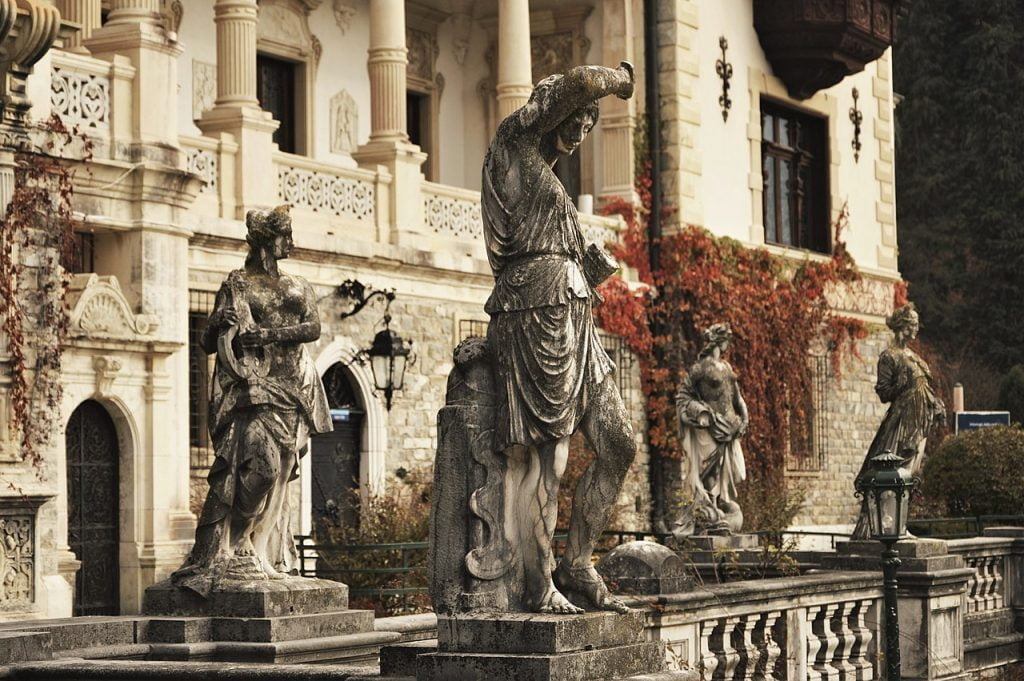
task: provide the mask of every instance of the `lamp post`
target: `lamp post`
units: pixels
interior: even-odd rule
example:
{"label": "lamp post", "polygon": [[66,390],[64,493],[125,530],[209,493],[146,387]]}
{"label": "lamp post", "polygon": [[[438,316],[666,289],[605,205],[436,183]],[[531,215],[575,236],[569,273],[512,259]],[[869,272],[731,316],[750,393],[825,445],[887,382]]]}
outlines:
{"label": "lamp post", "polygon": [[889,450],[871,459],[871,468],[867,474],[857,481],[856,490],[866,507],[872,538],[883,542],[882,562],[884,590],[886,665],[887,681],[901,681],[898,614],[897,570],[901,562],[894,544],[906,533],[908,505],[910,492],[916,481],[902,465],[903,459]]}
{"label": "lamp post", "polygon": [[375,290],[369,289],[357,280],[346,280],[336,288],[337,295],[354,300],[354,308],[340,315],[342,319],[349,317],[357,313],[376,297],[382,297],[386,302],[385,313],[383,319],[384,328],[376,334],[370,348],[357,353],[354,359],[362,363],[369,357],[375,389],[384,394],[387,411],[391,411],[393,392],[403,389],[405,369],[415,363],[415,356],[412,352],[412,341],[405,341],[397,331],[391,329],[390,303],[395,299],[395,290]]}

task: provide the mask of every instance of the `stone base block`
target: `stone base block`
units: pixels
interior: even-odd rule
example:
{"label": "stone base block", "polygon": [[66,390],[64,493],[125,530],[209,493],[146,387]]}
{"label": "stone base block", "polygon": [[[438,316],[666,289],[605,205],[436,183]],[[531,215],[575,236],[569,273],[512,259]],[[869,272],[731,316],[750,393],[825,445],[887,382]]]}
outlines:
{"label": "stone base block", "polygon": [[380,673],[382,677],[415,677],[417,665],[416,660],[421,654],[437,652],[437,641],[428,639],[385,646],[380,650]]}
{"label": "stone base block", "polygon": [[192,643],[206,641],[273,642],[361,633],[372,631],[374,624],[374,612],[367,610],[344,610],[336,612],[264,618],[162,618],[149,620],[144,633],[146,642],[169,643]]}
{"label": "stone base block", "polygon": [[282,580],[264,580],[234,583],[228,588],[212,591],[207,599],[190,590],[176,586],[166,580],[147,588],[143,599],[143,613],[152,616],[174,616],[195,617],[204,616],[258,618],[265,618],[341,611],[348,608],[348,586],[339,582],[301,577],[292,577]]}
{"label": "stone base block", "polygon": [[575,616],[534,614],[530,613],[476,614],[437,618],[438,652],[500,654],[554,654],[635,644],[642,641],[644,622],[643,611],[635,610],[623,615],[606,612],[587,613]]}
{"label": "stone base block", "polygon": [[690,548],[708,551],[741,550],[754,550],[759,549],[760,544],[758,536],[753,534],[738,534],[734,535],[702,535],[685,537],[684,542]]}
{"label": "stone base block", "polygon": [[50,659],[52,642],[50,634],[46,632],[0,632],[0,666],[18,662]]}
{"label": "stone base block", "polygon": [[664,642],[647,642],[590,650],[582,650],[552,654],[507,654],[452,652],[427,653],[417,658],[417,681],[591,681],[620,680],[639,675],[657,673],[664,669]]}
{"label": "stone base block", "polygon": [[371,632],[275,642],[247,642],[221,641],[190,643],[151,643],[149,659],[169,661],[207,661],[273,663],[309,663],[370,661],[376,658],[382,645],[397,643],[399,635],[393,632]]}

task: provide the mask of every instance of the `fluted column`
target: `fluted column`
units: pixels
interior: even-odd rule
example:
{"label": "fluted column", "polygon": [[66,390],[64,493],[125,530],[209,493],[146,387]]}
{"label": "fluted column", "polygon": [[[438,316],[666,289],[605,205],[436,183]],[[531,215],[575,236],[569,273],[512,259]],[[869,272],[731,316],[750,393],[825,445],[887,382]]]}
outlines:
{"label": "fluted column", "polygon": [[258,7],[256,0],[217,0],[214,7],[214,19],[216,26],[217,64],[217,105],[258,106],[256,87],[256,63]]}
{"label": "fluted column", "polygon": [[368,53],[368,66],[371,94],[371,126],[370,141],[407,141],[406,84],[407,52],[405,41],[405,13],[404,0],[371,0],[370,5],[370,37]]}
{"label": "fluted column", "polygon": [[77,23],[81,26],[81,31],[65,42],[67,49],[80,49],[83,41],[91,38],[93,31],[101,25],[101,0],[59,0],[57,6],[63,18],[69,21]]}
{"label": "fluted column", "polygon": [[[635,154],[633,140],[636,123],[636,100],[632,98],[626,100],[610,97],[602,100],[601,130],[602,158],[599,198],[604,202],[614,198],[635,200],[634,181]],[[602,63],[610,65],[626,60],[635,63],[632,43],[633,35],[633,13],[631,0],[603,0],[603,38]]]}
{"label": "fluted column", "polygon": [[530,45],[529,0],[499,0],[498,29],[498,69],[496,89],[499,119],[503,119],[526,103],[532,90],[532,73]]}

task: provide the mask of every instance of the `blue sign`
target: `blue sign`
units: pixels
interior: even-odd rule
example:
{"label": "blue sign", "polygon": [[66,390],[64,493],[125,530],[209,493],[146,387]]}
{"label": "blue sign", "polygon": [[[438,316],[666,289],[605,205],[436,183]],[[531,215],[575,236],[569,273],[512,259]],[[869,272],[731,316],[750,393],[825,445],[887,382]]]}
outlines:
{"label": "blue sign", "polygon": [[1006,411],[988,411],[982,412],[978,411],[972,412],[956,412],[956,432],[958,433],[963,431],[972,430],[985,427],[1001,425],[1006,426],[1010,426],[1010,414]]}

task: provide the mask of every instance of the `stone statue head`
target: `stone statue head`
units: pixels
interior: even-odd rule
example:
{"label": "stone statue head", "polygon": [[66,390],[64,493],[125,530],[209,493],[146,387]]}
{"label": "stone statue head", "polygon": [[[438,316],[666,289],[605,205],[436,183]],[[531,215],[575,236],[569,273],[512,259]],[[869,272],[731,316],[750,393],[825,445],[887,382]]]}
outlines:
{"label": "stone statue head", "polygon": [[699,359],[709,356],[713,352],[715,348],[720,348],[724,351],[732,338],[731,326],[727,323],[716,323],[704,330],[702,336],[705,344],[699,355]]}
{"label": "stone statue head", "polygon": [[246,216],[246,223],[247,231],[246,240],[250,248],[250,259],[257,255],[262,261],[268,257],[277,260],[289,257],[293,246],[290,207],[287,203],[270,211],[250,210]]}
{"label": "stone statue head", "polygon": [[[550,135],[550,142],[559,153],[570,154],[574,152],[597,123],[599,118],[599,108],[596,101],[589,101],[576,110],[554,129]],[[563,74],[554,74],[543,79],[536,85],[530,95],[529,102],[535,102],[544,97],[551,87],[562,78]]]}
{"label": "stone statue head", "polygon": [[916,337],[919,329],[919,317],[914,303],[908,302],[907,304],[895,310],[886,320],[886,324],[894,333],[898,340],[908,340]]}

